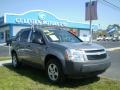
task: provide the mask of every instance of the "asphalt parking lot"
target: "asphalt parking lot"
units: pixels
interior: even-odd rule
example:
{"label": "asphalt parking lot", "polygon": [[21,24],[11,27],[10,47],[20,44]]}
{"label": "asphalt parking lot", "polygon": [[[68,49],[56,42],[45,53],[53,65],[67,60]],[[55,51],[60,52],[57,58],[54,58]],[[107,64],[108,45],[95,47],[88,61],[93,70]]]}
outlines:
{"label": "asphalt parking lot", "polygon": [[5,56],[9,56],[10,55],[9,52],[9,47],[7,46],[0,46],[0,56],[4,57]]}
{"label": "asphalt parking lot", "polygon": [[[106,72],[102,74],[102,76],[117,80],[120,80],[120,70],[119,72],[120,68],[120,50],[116,50],[114,51],[108,51],[109,59],[110,61],[111,59],[111,65]],[[115,42],[111,41],[98,41],[94,42],[97,43],[103,46],[107,49],[111,48],[120,47],[120,41],[113,41]]]}
{"label": "asphalt parking lot", "polygon": [[101,45],[105,47],[105,48],[109,48],[120,47],[120,41],[95,41],[93,42]]}
{"label": "asphalt parking lot", "polygon": [[120,80],[120,50],[116,51],[108,52],[109,55],[109,59],[111,60],[111,65],[106,72],[102,74],[103,76],[111,78],[111,79]]}

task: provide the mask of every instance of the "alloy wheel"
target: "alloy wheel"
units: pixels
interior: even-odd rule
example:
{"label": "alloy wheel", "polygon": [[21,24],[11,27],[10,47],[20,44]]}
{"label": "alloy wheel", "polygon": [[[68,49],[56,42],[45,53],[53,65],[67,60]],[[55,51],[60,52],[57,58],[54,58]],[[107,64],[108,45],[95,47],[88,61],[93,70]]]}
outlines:
{"label": "alloy wheel", "polygon": [[49,78],[53,81],[57,81],[59,73],[58,71],[58,67],[54,64],[49,64],[48,69],[48,74]]}

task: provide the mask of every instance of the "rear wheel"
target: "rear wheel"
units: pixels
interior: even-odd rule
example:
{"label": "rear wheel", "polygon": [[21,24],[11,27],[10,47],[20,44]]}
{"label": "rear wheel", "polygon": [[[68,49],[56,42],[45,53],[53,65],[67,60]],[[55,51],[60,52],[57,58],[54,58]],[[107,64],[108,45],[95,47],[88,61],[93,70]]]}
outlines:
{"label": "rear wheel", "polygon": [[12,64],[14,68],[18,68],[20,65],[20,61],[19,63],[17,55],[18,54],[14,53],[12,55]]}
{"label": "rear wheel", "polygon": [[58,60],[52,59],[50,60],[49,60],[46,67],[46,71],[49,81],[53,83],[63,82],[64,80],[64,76],[61,65],[58,61],[57,63]]}

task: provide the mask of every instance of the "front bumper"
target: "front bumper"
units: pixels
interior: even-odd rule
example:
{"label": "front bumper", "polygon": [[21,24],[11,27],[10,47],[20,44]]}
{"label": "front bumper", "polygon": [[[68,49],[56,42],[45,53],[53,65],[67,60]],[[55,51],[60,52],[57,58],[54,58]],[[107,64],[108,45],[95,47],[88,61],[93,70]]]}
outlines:
{"label": "front bumper", "polygon": [[99,60],[93,61],[83,62],[85,63],[81,62],[77,62],[69,61],[66,60],[64,69],[63,70],[65,74],[65,75],[78,77],[91,76],[100,74],[106,70],[111,64],[111,61],[109,60]]}

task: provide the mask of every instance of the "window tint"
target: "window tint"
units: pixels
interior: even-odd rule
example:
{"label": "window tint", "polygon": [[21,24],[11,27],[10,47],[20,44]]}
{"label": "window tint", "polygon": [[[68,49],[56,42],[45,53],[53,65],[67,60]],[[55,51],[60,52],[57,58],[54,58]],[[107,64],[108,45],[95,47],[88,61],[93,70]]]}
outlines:
{"label": "window tint", "polygon": [[22,32],[18,32],[15,37],[16,42],[17,41],[20,41],[20,33]]}
{"label": "window tint", "polygon": [[24,31],[21,33],[20,40],[22,42],[27,42],[28,40],[29,35],[30,31],[26,30],[28,31]]}
{"label": "window tint", "polygon": [[31,40],[38,39],[44,39],[42,37],[42,33],[41,35],[40,31],[36,31],[38,30],[34,31],[33,30],[30,40],[31,43],[33,41]]}

